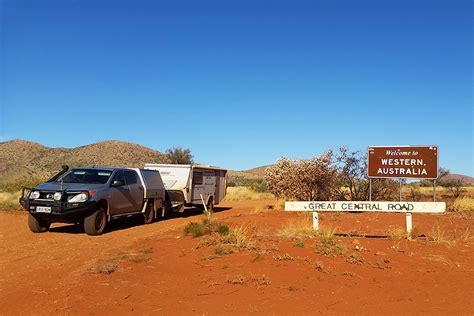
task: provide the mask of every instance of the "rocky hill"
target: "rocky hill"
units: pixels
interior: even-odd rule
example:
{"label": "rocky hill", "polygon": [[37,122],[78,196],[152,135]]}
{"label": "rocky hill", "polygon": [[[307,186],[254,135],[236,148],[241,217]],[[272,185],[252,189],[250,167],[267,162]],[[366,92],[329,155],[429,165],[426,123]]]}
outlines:
{"label": "rocky hill", "polygon": [[0,184],[3,183],[26,181],[49,178],[60,170],[62,165],[66,164],[72,167],[81,166],[91,166],[96,165],[118,167],[132,166],[141,167],[146,163],[155,163],[166,162],[165,155],[152,149],[140,145],[118,141],[106,141],[84,146],[73,148],[49,148],[37,143],[21,140],[14,140],[0,143]]}
{"label": "rocky hill", "polygon": [[457,174],[449,174],[443,178],[443,182],[444,181],[456,180],[455,181],[459,180],[466,185],[474,185],[474,178],[469,176]]}
{"label": "rocky hill", "polygon": [[229,176],[233,178],[242,177],[240,178],[251,179],[264,179],[265,169],[271,165],[266,165],[260,167],[254,168],[252,169],[239,171],[229,170]]}

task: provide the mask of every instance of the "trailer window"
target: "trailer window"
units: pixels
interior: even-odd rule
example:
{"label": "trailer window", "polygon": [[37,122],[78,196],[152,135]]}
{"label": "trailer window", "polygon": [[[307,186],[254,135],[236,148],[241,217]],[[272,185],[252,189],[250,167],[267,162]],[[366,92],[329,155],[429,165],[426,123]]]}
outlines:
{"label": "trailer window", "polygon": [[193,184],[196,185],[202,185],[203,183],[203,176],[202,172],[195,172],[197,171],[193,172]]}
{"label": "trailer window", "polygon": [[215,179],[214,176],[205,175],[204,181],[205,183],[205,185],[213,185],[215,184],[214,179]]}

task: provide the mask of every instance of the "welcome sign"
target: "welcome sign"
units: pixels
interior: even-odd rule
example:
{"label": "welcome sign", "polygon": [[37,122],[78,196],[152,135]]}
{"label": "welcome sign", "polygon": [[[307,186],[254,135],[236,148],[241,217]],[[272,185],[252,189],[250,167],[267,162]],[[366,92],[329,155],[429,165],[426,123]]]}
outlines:
{"label": "welcome sign", "polygon": [[372,146],[368,148],[368,176],[371,178],[405,178],[428,179],[438,179],[438,146]]}

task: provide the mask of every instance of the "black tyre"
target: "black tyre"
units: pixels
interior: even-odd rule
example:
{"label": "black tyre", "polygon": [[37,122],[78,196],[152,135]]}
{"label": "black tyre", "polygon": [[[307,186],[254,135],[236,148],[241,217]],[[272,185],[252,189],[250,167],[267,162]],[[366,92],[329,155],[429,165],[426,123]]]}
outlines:
{"label": "black tyre", "polygon": [[97,209],[93,214],[84,218],[84,228],[85,232],[89,235],[98,235],[102,234],[104,230],[107,223],[107,216],[105,210],[101,208]]}
{"label": "black tyre", "polygon": [[153,223],[153,222],[155,218],[155,212],[153,202],[149,202],[147,205],[144,215],[144,223],[147,224]]}
{"label": "black tyre", "polygon": [[34,215],[29,214],[28,219],[28,226],[31,231],[35,233],[41,233],[46,232],[48,231],[50,227],[50,223],[47,223],[40,221],[33,216]]}

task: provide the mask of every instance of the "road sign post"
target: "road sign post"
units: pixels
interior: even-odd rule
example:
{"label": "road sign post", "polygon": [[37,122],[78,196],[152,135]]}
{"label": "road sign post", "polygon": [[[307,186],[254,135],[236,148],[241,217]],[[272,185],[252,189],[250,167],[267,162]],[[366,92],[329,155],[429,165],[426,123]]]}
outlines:
{"label": "road sign post", "polygon": [[319,230],[319,219],[318,212],[380,212],[405,213],[407,237],[409,236],[413,228],[412,219],[412,213],[444,213],[446,209],[446,202],[382,202],[360,201],[292,201],[290,202],[285,202],[285,211],[305,211],[313,213],[313,230]]}

